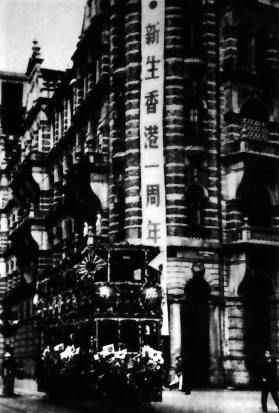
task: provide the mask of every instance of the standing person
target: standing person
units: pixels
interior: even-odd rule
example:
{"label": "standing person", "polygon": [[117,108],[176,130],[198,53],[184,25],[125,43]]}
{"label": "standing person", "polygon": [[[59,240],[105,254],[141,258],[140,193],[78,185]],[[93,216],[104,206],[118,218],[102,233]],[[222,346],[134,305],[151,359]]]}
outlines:
{"label": "standing person", "polygon": [[175,371],[178,378],[178,382],[179,384],[178,389],[181,390],[182,390],[183,382],[183,360],[180,355],[177,358],[176,371]]}
{"label": "standing person", "polygon": [[182,360],[181,356],[177,356],[176,358],[175,375],[174,379],[169,383],[169,388],[172,389],[176,388],[178,385],[178,389],[181,390],[182,390],[182,383],[183,379],[182,374]]}
{"label": "standing person", "polygon": [[266,351],[265,353],[262,372],[262,382],[261,403],[263,412],[267,412],[267,403],[268,393],[270,393],[279,411],[279,402],[277,390],[277,365],[276,360],[272,359],[270,351]]}
{"label": "standing person", "polygon": [[189,356],[183,358],[182,368],[183,382],[183,386],[182,390],[184,391],[186,395],[190,395],[191,393],[191,387],[192,369],[192,364]]}

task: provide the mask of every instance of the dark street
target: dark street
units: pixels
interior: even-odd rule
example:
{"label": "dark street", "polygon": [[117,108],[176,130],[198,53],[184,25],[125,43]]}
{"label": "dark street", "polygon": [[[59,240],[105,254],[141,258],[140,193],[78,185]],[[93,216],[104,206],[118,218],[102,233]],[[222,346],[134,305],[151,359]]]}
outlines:
{"label": "dark street", "polygon": [[[100,413],[123,412],[127,413],[131,412],[146,413],[144,412],[180,413],[184,412],[191,413],[199,413],[203,412],[212,413],[233,413],[237,412],[246,413],[250,413],[260,411],[260,393],[255,391],[232,391],[228,390],[200,391],[193,391],[190,396],[178,391],[170,391],[166,390],[163,394],[163,401],[144,406],[137,406],[132,405],[123,407],[119,405],[106,402],[90,403],[82,403],[78,406],[60,406],[54,403],[51,403],[44,398],[36,395],[29,395],[19,394],[14,398],[0,398],[1,413],[10,413],[14,412],[31,413],[83,413],[96,412]],[[269,412],[276,412],[277,410],[271,399],[268,406]]]}

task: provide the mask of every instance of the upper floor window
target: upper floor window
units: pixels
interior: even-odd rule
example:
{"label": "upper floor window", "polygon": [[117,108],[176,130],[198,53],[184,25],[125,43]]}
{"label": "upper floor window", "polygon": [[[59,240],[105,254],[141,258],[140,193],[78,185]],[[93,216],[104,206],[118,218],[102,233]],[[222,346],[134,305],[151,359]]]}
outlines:
{"label": "upper floor window", "polygon": [[1,96],[2,112],[2,125],[3,133],[9,135],[13,135],[20,134],[22,130],[23,112],[22,106],[23,92],[23,85],[20,83],[2,82],[1,86],[2,90]]}
{"label": "upper floor window", "polygon": [[115,189],[115,209],[116,213],[118,216],[118,232],[117,236],[120,240],[124,239],[125,223],[125,196],[124,181],[123,183],[124,178],[123,173],[119,173],[117,177],[116,176]]}
{"label": "upper floor window", "polygon": [[202,16],[203,0],[184,0],[184,37],[184,48],[185,58],[198,57],[202,57],[202,47],[203,43],[202,38],[203,29],[202,22]]}
{"label": "upper floor window", "polygon": [[265,74],[268,68],[267,61],[268,37],[268,27],[262,27],[252,32],[250,28],[250,30],[247,22],[244,22],[240,28],[238,34],[238,62],[240,70],[242,70],[250,73],[261,74]]}
{"label": "upper floor window", "polygon": [[205,116],[203,105],[203,102],[199,99],[190,97],[189,101],[187,102],[186,103],[186,114],[185,118],[186,122],[186,138],[188,134],[192,137],[196,137],[200,135],[202,131],[202,126]]}
{"label": "upper floor window", "polygon": [[271,196],[266,186],[262,183],[258,181],[252,180],[244,180],[239,187],[237,193],[237,198],[240,202],[240,206],[242,214],[243,224],[245,223],[246,218],[248,225],[256,227],[262,227],[266,228],[271,226],[272,215],[272,201]]}
{"label": "upper floor window", "polygon": [[194,135],[198,134],[199,130],[199,120],[200,116],[198,108],[192,108],[191,110],[190,108],[189,119],[190,127],[191,131]]}
{"label": "upper floor window", "polygon": [[115,54],[114,69],[122,68],[126,66],[125,41],[125,26],[126,28],[125,20],[125,16],[126,12],[125,7],[125,2],[122,0],[114,0],[115,21]]}
{"label": "upper floor window", "polygon": [[199,227],[204,225],[204,214],[205,198],[206,200],[205,194],[205,190],[201,185],[197,184],[192,184],[188,189],[186,193],[187,216],[188,220],[188,225],[190,226]]}

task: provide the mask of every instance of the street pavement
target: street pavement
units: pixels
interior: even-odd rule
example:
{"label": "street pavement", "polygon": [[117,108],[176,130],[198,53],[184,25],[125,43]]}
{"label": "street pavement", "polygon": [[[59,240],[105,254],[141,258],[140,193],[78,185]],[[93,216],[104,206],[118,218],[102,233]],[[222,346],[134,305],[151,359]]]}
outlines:
{"label": "street pavement", "polygon": [[[202,390],[192,391],[191,395],[187,395],[177,390],[163,390],[163,402],[154,402],[149,405],[137,406],[132,405],[124,406],[109,403],[109,401],[80,403],[79,405],[61,405],[48,401],[45,395],[41,393],[28,394],[26,390],[19,389],[15,389],[15,397],[9,398],[0,396],[0,413],[12,413],[16,412],[23,413],[115,413],[196,413],[234,413],[239,412],[244,413],[261,412],[260,403],[260,391],[214,390]],[[269,412],[277,412],[277,409],[270,397],[268,403],[268,408]],[[2,389],[0,386],[0,394],[2,394]]]}

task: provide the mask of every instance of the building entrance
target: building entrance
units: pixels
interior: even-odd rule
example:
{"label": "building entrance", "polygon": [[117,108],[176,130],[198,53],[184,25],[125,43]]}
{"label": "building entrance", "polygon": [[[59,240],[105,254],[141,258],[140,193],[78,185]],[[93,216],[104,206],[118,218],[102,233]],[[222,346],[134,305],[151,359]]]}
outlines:
{"label": "building entrance", "polygon": [[182,326],[182,355],[185,360],[185,374],[190,382],[191,388],[208,386],[209,374],[209,319],[210,321],[209,304],[210,286],[204,279],[202,273],[196,273],[186,286],[185,291],[185,302],[183,303],[181,316]]}
{"label": "building entrance", "polygon": [[269,300],[272,294],[272,288],[270,283],[262,274],[252,271],[245,276],[239,288],[239,293],[243,301],[243,325],[244,352],[246,367],[250,376],[250,384],[258,387],[261,383],[261,367],[263,356],[266,350],[270,350],[271,345],[270,340],[270,319],[269,310],[270,312]]}

